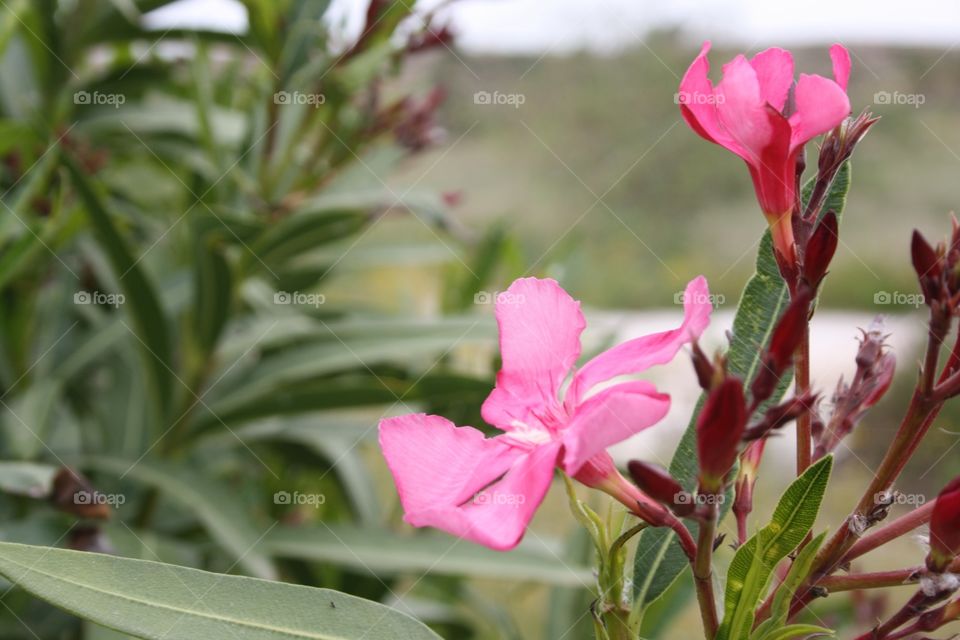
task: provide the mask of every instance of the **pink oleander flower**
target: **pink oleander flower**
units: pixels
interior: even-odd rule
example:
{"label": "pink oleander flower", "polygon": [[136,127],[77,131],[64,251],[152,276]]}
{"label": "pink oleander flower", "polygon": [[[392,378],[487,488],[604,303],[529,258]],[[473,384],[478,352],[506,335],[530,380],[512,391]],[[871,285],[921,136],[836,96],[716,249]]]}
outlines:
{"label": "pink oleander flower", "polygon": [[835,81],[816,75],[801,74],[794,84],[794,64],[790,51],[772,47],[748,59],[740,54],[724,66],[722,80],[714,87],[708,76],[710,42],[705,42],[700,53],[688,69],[680,84],[678,96],[682,115],[690,127],[702,137],[726,148],[739,156],[747,163],[759,203],[770,225],[777,250],[791,263],[796,259],[793,240],[792,215],[797,198],[797,159],[806,142],[834,128],[844,120],[851,110],[846,91],[851,66],[849,54],[842,45],[833,45],[830,50]]}
{"label": "pink oleander flower", "polygon": [[631,340],[602,353],[577,370],[574,366],[581,353],[580,335],[586,325],[579,305],[553,279],[519,278],[498,298],[495,312],[499,328],[502,363],[495,387],[482,406],[482,418],[505,433],[489,438],[473,427],[459,427],[438,415],[410,414],[380,421],[380,443],[388,465],[394,477],[407,522],[418,527],[431,526],[494,549],[505,550],[516,546],[546,493],[557,466],[586,485],[604,490],[630,506],[640,500],[659,508],[618,473],[605,449],[659,422],[669,410],[670,398],[649,382],[614,380],[671,361],[683,345],[699,337],[706,327],[712,310],[706,280],[700,276],[688,285],[685,296],[685,316],[680,328]]}

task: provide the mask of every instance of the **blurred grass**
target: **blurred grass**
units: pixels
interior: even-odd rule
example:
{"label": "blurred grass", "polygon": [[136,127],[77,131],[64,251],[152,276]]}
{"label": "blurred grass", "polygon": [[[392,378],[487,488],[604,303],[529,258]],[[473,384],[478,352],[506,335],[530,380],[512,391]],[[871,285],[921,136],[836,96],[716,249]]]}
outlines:
{"label": "blurred grass", "polygon": [[[574,295],[593,305],[620,308],[662,306],[693,274],[706,273],[714,290],[734,301],[752,267],[756,241],[763,227],[746,169],[738,158],[694,135],[681,120],[673,96],[681,76],[696,52],[696,44],[665,33],[649,37],[646,47],[607,58],[581,54],[563,57],[513,58],[438,56],[422,63],[402,82],[426,85],[437,80],[450,91],[441,116],[451,145],[418,159],[396,178],[397,184],[417,180],[430,187],[463,190],[462,220],[475,227],[503,217],[521,238],[529,271],[561,275]],[[877,290],[914,292],[908,257],[909,232],[916,226],[935,237],[944,234],[957,199],[954,177],[960,164],[960,132],[956,110],[960,56],[956,53],[852,46],[854,66],[849,92],[855,113],[866,108],[883,117],[858,150],[842,241],[824,303],[835,308],[870,308]],[[826,47],[794,50],[798,71],[831,74]],[[474,104],[475,91],[523,94],[521,106]],[[873,104],[876,92],[923,95],[922,106]],[[723,48],[712,51],[715,80],[720,66],[735,54]],[[808,163],[815,164],[815,151],[808,148]]]}

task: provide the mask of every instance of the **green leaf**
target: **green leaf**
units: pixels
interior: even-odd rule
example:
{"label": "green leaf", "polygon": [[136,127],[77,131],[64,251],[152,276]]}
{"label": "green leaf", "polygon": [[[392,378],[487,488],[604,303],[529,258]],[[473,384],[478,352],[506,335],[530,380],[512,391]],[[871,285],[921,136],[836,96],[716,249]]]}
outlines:
{"label": "green leaf", "polygon": [[590,567],[575,563],[558,561],[558,550],[542,541],[527,540],[509,553],[496,552],[466,541],[432,532],[403,535],[390,531],[341,524],[333,525],[322,524],[315,527],[276,527],[265,536],[261,548],[272,556],[314,561],[348,567],[365,572],[374,572],[380,576],[406,574],[464,575],[502,580],[540,582],[548,584],[583,587],[594,583]]}
{"label": "green leaf", "polygon": [[136,337],[142,352],[146,367],[150,371],[157,404],[158,411],[166,412],[172,392],[172,379],[170,339],[164,313],[153,287],[141,271],[126,242],[115,226],[100,195],[81,168],[70,157],[65,157],[65,161],[101,245],[108,258],[126,297],[136,330]]}
{"label": "green leaf", "polygon": [[250,247],[250,251],[245,254],[244,272],[258,267],[278,268],[295,256],[323,245],[352,236],[361,230],[371,221],[371,217],[362,211],[320,209],[296,212],[285,218],[280,222],[268,228],[261,238]]}
{"label": "green leaf", "polygon": [[[768,230],[761,240],[756,266],[756,272],[747,284],[742,294],[733,323],[733,334],[727,355],[730,371],[744,379],[748,388],[759,369],[762,347],[769,339],[776,321],[789,303],[789,294],[777,267],[773,254],[771,237]],[[689,562],[676,541],[674,532],[666,528],[648,529],[641,534],[634,563],[634,601],[642,608],[662,595],[666,590],[688,566]],[[703,402],[701,398],[671,462],[669,470],[686,488],[692,490],[695,486],[698,467],[695,434],[695,425]],[[841,217],[850,183],[850,166],[847,162],[839,171],[826,198],[822,211],[832,210]],[[785,376],[778,390],[768,402],[777,402],[789,384],[789,376]],[[804,202],[809,196],[813,182],[809,180],[804,189]],[[728,506],[732,501],[728,500],[723,504]]]}
{"label": "green leaf", "polygon": [[194,329],[197,341],[205,356],[213,352],[222,331],[229,317],[232,293],[232,278],[230,268],[220,248],[199,237],[196,242],[195,301]]}
{"label": "green leaf", "polygon": [[750,635],[758,603],[765,592],[770,577],[777,564],[802,542],[813,526],[828,482],[833,461],[832,456],[826,456],[809,468],[790,485],[778,503],[770,523],[738,549],[728,570],[725,597],[725,614],[717,636],[717,640],[746,640]]}
{"label": "green leaf", "polygon": [[829,629],[807,624],[795,624],[779,628],[765,637],[765,640],[793,640],[801,638],[807,639],[820,636],[835,637],[835,632]]}
{"label": "green leaf", "polygon": [[276,579],[276,573],[269,559],[256,548],[262,532],[257,530],[228,487],[223,486],[210,476],[199,476],[187,468],[169,463],[143,460],[133,461],[116,458],[98,456],[83,459],[84,466],[125,477],[157,489],[167,498],[190,510],[206,528],[214,540],[237,560],[238,564],[254,575],[268,579]]}
{"label": "green leaf", "polygon": [[826,536],[826,531],[812,540],[802,548],[793,562],[787,576],[778,588],[775,594],[771,609],[770,617],[758,626],[751,635],[751,640],[771,640],[771,635],[787,623],[791,599],[811,571],[816,555]]}
{"label": "green leaf", "polygon": [[149,561],[11,543],[0,543],[0,573],[33,595],[78,616],[116,630],[147,640],[289,640],[293,639],[326,640],[438,640],[438,636],[421,623],[389,607],[334,591],[213,573]]}

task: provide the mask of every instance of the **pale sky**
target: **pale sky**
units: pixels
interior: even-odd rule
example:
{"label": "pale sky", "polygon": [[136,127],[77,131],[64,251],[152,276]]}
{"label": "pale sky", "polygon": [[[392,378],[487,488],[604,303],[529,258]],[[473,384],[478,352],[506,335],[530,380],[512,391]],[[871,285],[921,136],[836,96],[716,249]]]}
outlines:
{"label": "pale sky", "polygon": [[[960,3],[956,0],[804,0],[792,3],[752,0],[460,0],[447,9],[458,34],[458,46],[470,52],[540,54],[585,48],[601,52],[638,45],[651,27],[678,27],[695,41],[705,38],[736,43],[751,48],[769,45],[830,42],[908,44],[947,50],[960,45]],[[150,14],[149,24],[158,28],[187,24],[240,32],[246,29],[246,14],[237,0],[180,0],[173,8]],[[365,0],[334,0],[331,15],[356,30],[366,4]],[[438,0],[426,0],[422,6],[434,5]]]}

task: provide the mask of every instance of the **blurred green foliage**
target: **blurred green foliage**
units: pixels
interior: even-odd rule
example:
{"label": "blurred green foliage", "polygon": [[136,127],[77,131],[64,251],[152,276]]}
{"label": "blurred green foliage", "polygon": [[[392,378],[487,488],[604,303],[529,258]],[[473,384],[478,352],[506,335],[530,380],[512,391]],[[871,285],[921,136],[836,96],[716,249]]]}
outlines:
{"label": "blurred green foliage", "polygon": [[[574,587],[590,582],[583,568],[557,567],[551,543],[530,544],[508,557],[441,537],[398,534],[394,495],[387,498],[375,445],[376,423],[385,414],[422,410],[472,417],[489,388],[489,351],[495,334],[489,314],[473,314],[474,295],[511,269],[513,245],[502,229],[473,234],[450,215],[451,197],[421,187],[417,178],[393,187],[386,180],[435,141],[438,92],[416,91],[396,79],[425,41],[442,48],[429,15],[412,16],[405,2],[373,0],[361,33],[353,38],[324,18],[329,2],[322,0],[247,1],[250,32],[238,35],[193,29],[144,30],[141,15],[171,3],[160,0],[43,1],[6,3],[0,17],[0,441],[0,539],[93,550],[336,589],[389,604],[426,620],[447,637],[497,637],[512,624],[502,608],[467,581],[466,576]],[[13,591],[0,612],[0,635],[5,638],[105,638],[114,636]],[[372,230],[387,234],[386,242],[366,241]],[[427,239],[411,239],[410,228],[426,231]]]}

